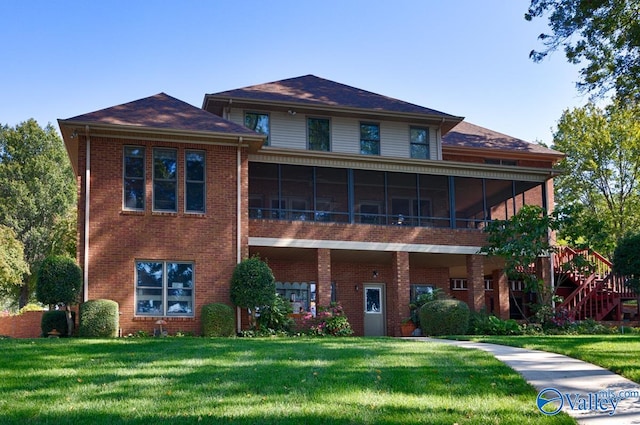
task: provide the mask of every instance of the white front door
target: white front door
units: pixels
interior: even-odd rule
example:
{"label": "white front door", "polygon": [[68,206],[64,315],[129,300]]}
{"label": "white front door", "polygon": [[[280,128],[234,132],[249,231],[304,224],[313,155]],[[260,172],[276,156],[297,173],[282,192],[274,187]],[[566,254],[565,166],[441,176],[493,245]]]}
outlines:
{"label": "white front door", "polygon": [[383,336],[386,334],[385,305],[385,293],[383,284],[364,284],[364,336]]}

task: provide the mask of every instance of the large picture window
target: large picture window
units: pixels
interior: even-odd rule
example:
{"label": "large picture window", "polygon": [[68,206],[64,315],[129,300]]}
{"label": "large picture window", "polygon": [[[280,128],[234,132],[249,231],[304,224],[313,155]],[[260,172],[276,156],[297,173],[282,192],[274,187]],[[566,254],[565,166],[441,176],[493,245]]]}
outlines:
{"label": "large picture window", "polygon": [[378,124],[362,123],[360,126],[360,153],[364,155],[380,155],[380,128]]}
{"label": "large picture window", "polygon": [[137,261],[135,282],[136,288],[136,314],[150,316],[193,316],[194,267],[192,263],[160,261]]}
{"label": "large picture window", "polygon": [[315,118],[308,118],[307,122],[308,132],[308,146],[309,150],[326,151],[330,151],[330,123],[329,119]]}
{"label": "large picture window", "polygon": [[270,144],[270,124],[269,115],[265,113],[247,112],[245,115],[245,127],[262,134],[266,135],[267,139],[265,140],[264,145],[267,146]]}
{"label": "large picture window", "polygon": [[153,209],[156,211],[162,211],[177,212],[177,151],[173,149],[165,149],[157,148],[153,150]]}
{"label": "large picture window", "polygon": [[145,151],[144,147],[138,147],[124,146],[123,201],[124,209],[129,210],[144,210],[145,206]]}
{"label": "large picture window", "polygon": [[186,212],[201,213],[205,213],[205,177],[206,173],[205,156],[205,152],[201,151],[185,151],[185,168],[186,172],[185,185],[185,208]]}

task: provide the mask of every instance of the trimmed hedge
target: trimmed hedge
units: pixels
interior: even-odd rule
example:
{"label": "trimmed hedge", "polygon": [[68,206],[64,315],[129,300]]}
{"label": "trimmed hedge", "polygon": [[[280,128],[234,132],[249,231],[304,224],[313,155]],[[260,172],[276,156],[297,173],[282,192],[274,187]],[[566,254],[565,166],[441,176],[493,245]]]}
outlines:
{"label": "trimmed hedge", "polygon": [[[63,310],[53,310],[44,312],[42,317],[41,324],[42,337],[48,337],[49,332],[53,331],[54,329],[60,332],[60,336],[63,337],[69,336],[68,333],[68,326],[66,316],[66,312]],[[75,323],[75,312],[71,312],[73,322]]]}
{"label": "trimmed hedge", "polygon": [[423,334],[431,336],[444,335],[455,335],[464,334],[468,331],[470,311],[466,303],[458,300],[446,299],[430,301],[422,306],[419,313]]}
{"label": "trimmed hedge", "polygon": [[203,306],[201,317],[203,336],[208,337],[226,337],[235,335],[235,320],[234,309],[226,304],[218,303],[212,303]]}
{"label": "trimmed hedge", "polygon": [[78,334],[82,337],[117,337],[119,326],[119,307],[116,301],[102,299],[90,300],[85,302],[80,305],[80,321]]}

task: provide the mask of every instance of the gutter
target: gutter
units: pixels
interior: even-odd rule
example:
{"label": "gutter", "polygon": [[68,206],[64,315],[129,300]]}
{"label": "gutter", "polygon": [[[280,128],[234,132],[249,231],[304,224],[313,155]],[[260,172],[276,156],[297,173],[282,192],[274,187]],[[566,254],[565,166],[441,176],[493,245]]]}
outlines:
{"label": "gutter", "polygon": [[88,286],[89,276],[89,244],[90,200],[90,177],[91,171],[90,154],[91,142],[89,125],[85,125],[86,149],[85,178],[85,205],[84,228],[84,248],[83,246],[84,253],[83,264],[83,301],[86,302],[89,298],[89,290]]}

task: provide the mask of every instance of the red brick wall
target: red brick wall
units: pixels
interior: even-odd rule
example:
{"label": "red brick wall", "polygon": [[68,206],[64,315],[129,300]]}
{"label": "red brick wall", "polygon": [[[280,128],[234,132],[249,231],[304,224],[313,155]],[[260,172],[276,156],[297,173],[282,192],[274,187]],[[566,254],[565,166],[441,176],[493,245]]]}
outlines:
{"label": "red brick wall", "polygon": [[11,316],[0,316],[0,335],[15,338],[37,338],[41,336],[41,324],[43,311],[28,311],[19,315]]}
{"label": "red brick wall", "polygon": [[[169,332],[182,331],[200,333],[200,310],[205,303],[218,302],[229,303],[229,281],[236,262],[236,163],[237,147],[142,141],[91,137],[91,162],[89,299],[107,298],[118,302],[120,310],[120,324],[124,334],[141,330],[152,331],[157,318],[135,317],[134,293],[135,289],[135,260],[165,260],[194,262],[195,318],[167,318]],[[155,146],[178,149],[178,213],[152,213],[152,150]],[[122,211],[123,147],[126,145],[146,147],[146,206],[143,212]],[[184,213],[184,153],[186,149],[206,150],[206,214],[198,215]],[[247,152],[242,153],[243,200],[242,204],[243,256],[247,256],[247,186]],[[84,196],[82,191],[79,198],[79,261],[82,266],[83,256]],[[81,143],[79,169],[84,170],[84,143]]]}

